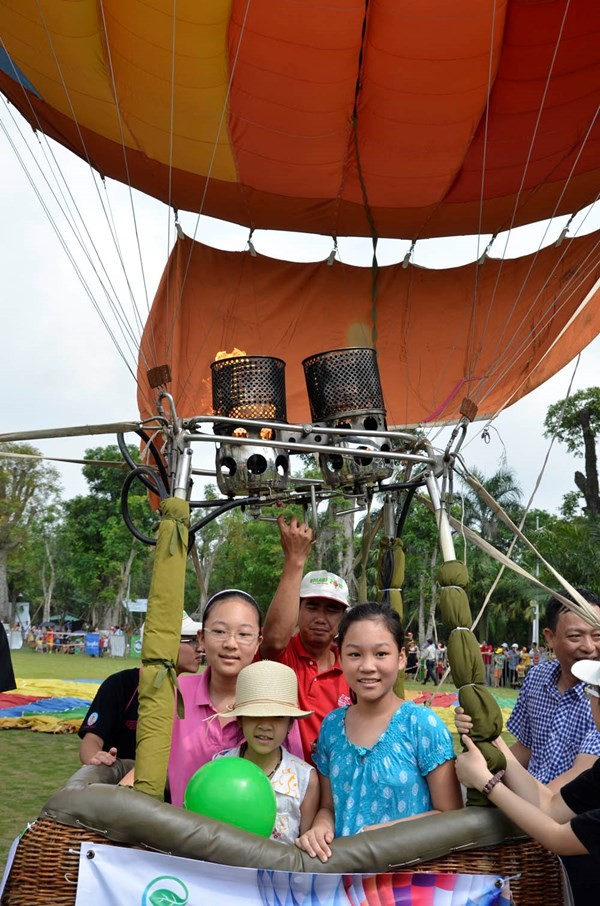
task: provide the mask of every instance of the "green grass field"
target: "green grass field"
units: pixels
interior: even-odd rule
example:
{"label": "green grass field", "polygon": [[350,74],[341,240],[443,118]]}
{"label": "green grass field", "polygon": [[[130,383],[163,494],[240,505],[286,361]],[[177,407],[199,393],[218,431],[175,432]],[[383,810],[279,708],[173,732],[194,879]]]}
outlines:
{"label": "green grass field", "polygon": [[[2,780],[2,794],[0,798],[0,877],[11,842],[23,831],[29,822],[35,819],[46,802],[80,766],[78,757],[79,739],[76,735],[57,735],[20,730],[0,730],[0,776]],[[100,681],[112,673],[139,664],[139,658],[93,658],[83,655],[39,654],[25,650],[13,652],[13,663],[17,679],[96,679]],[[423,691],[419,684],[408,682],[408,691]],[[514,700],[516,693],[502,689],[504,697]],[[455,685],[445,684],[444,691],[455,691]],[[459,738],[454,734],[455,749],[460,750]],[[509,744],[513,741],[509,734],[502,734]],[[433,686],[427,686],[426,690],[433,693]]]}
{"label": "green grass field", "polygon": [[[45,803],[80,766],[78,755],[79,739],[76,735],[57,735],[20,730],[0,730],[0,776],[2,780],[2,794],[0,798],[0,876],[4,866],[8,850],[13,840],[39,813]],[[100,681],[112,673],[140,663],[139,658],[93,658],[85,655],[39,654],[28,649],[11,652],[16,679],[42,679],[47,678],[69,680],[84,679]]]}

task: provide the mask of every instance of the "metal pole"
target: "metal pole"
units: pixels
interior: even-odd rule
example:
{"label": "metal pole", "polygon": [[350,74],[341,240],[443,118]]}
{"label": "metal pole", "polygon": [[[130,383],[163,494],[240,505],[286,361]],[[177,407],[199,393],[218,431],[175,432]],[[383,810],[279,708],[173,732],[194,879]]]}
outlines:
{"label": "metal pole", "polygon": [[437,482],[435,476],[432,472],[428,472],[426,478],[426,485],[433,505],[438,527],[440,548],[444,562],[452,561],[456,559],[454,545],[450,525],[445,507],[441,500]]}
{"label": "metal pole", "polygon": [[[539,603],[536,599],[534,606],[534,617],[532,627],[532,645],[539,647]],[[537,535],[539,532],[539,515],[536,514],[536,546],[537,544]],[[539,578],[539,560],[536,560],[536,578]]]}
{"label": "metal pole", "polygon": [[537,647],[539,644],[539,603],[536,601],[534,605],[534,617],[532,627],[532,644]]}
{"label": "metal pole", "polygon": [[179,456],[177,466],[177,470],[173,495],[175,497],[183,500],[187,499],[190,486],[190,478],[192,466],[192,447],[186,446]]}

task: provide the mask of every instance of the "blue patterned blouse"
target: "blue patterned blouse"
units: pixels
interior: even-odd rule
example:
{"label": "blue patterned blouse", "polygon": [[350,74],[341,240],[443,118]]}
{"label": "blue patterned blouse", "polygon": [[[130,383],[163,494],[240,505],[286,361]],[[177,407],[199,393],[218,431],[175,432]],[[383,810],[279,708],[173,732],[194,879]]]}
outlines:
{"label": "blue patterned blouse", "polygon": [[345,836],[357,833],[366,825],[382,823],[423,813],[433,808],[426,777],[434,769],[454,757],[451,735],[439,717],[427,707],[405,701],[393,715],[385,731],[371,748],[359,747],[348,741],[345,730],[345,718],[347,707],[337,709],[326,716],[323,722],[313,760],[319,771],[330,780],[335,810],[335,836]]}

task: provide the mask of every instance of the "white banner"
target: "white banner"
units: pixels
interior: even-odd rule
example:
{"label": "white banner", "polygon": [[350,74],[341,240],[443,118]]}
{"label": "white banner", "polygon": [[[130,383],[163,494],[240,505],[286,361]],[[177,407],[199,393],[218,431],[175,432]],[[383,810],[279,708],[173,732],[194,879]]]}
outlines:
{"label": "white banner", "polygon": [[496,876],[437,874],[402,872],[374,875],[350,875],[294,873],[233,867],[119,847],[82,843],[75,906],[173,906],[213,906],[310,906],[352,906],[400,901],[405,906],[508,906],[510,899],[509,882]]}
{"label": "white banner", "polygon": [[17,628],[18,629],[11,629],[8,634],[10,647],[11,650],[19,650],[23,647],[23,643],[22,630]]}
{"label": "white banner", "polygon": [[1,897],[9,875],[20,838],[18,836],[13,842],[10,848],[0,884],[0,897]]}
{"label": "white banner", "polygon": [[110,652],[113,657],[125,657],[126,637],[123,635],[110,635],[109,640]]}

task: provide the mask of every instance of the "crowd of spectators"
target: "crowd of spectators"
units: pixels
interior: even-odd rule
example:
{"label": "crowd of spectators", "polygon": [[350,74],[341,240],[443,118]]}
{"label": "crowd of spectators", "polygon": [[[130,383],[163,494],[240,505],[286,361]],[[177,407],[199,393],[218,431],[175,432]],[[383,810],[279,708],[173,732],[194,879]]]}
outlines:
{"label": "crowd of spectators", "polygon": [[507,642],[499,644],[493,644],[485,640],[479,645],[485,670],[485,681],[488,686],[498,687],[520,688],[531,667],[545,662],[550,655],[544,645],[533,644],[530,646],[513,643],[509,646]]}

